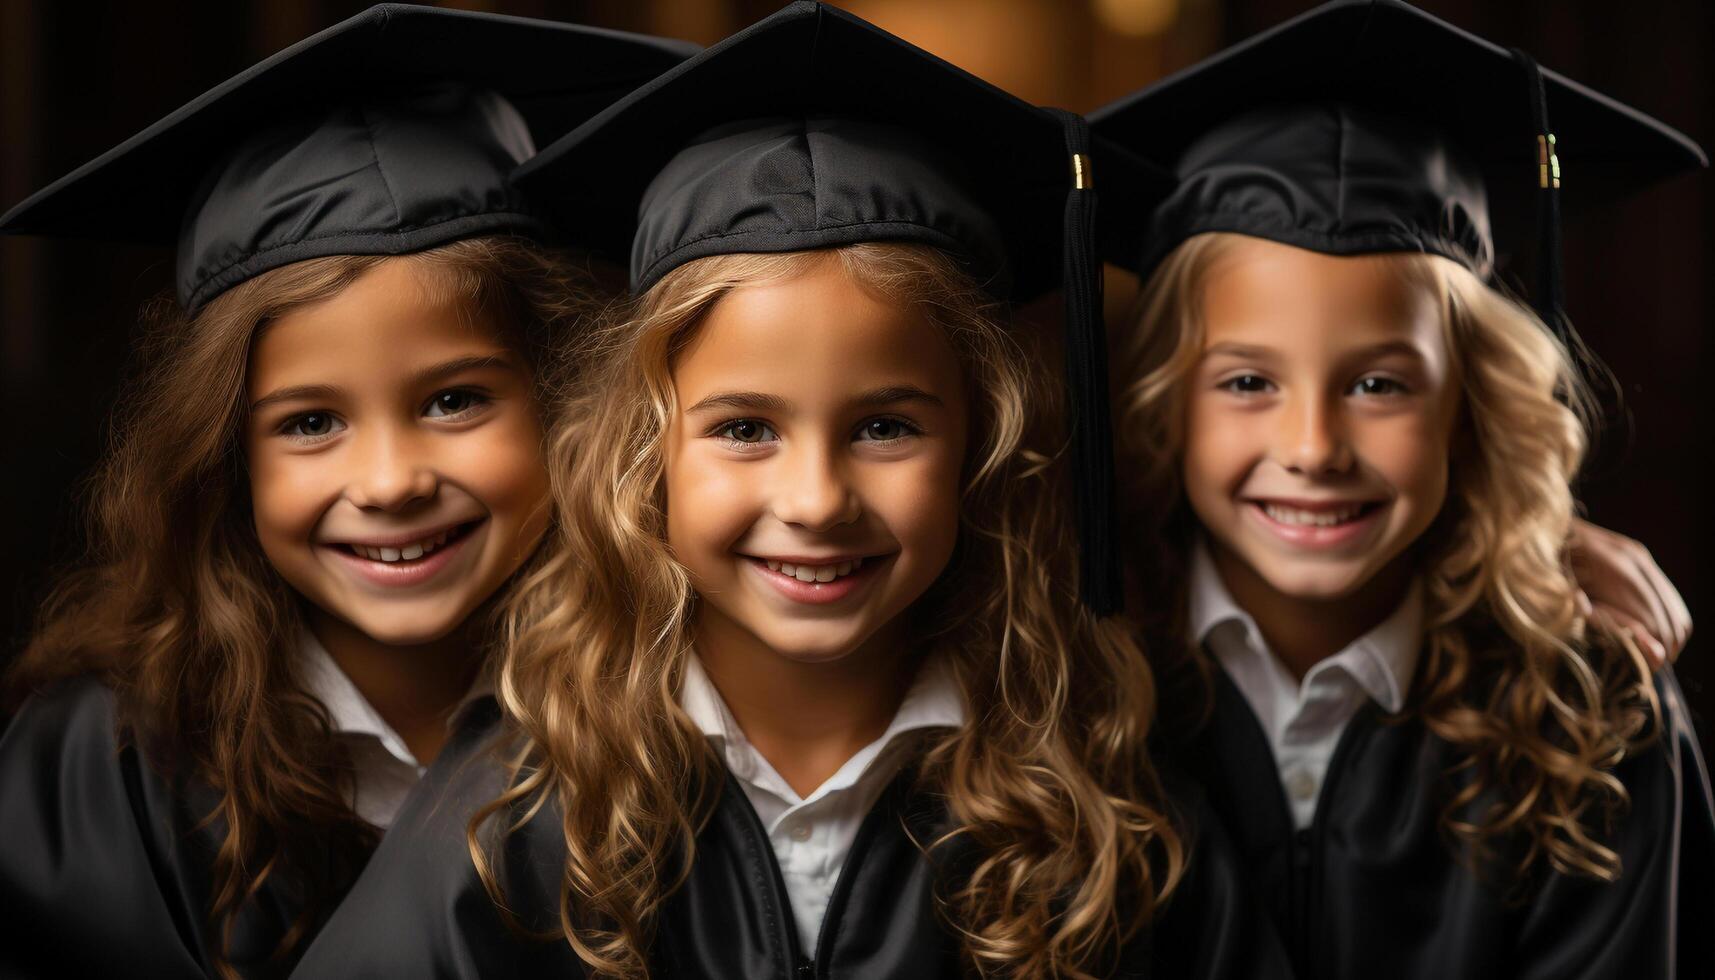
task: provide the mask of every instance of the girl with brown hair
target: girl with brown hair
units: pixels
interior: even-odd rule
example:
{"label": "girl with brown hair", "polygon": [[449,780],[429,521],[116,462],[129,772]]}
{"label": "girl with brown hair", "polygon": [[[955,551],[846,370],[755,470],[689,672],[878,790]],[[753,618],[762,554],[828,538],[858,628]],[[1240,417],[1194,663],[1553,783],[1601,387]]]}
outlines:
{"label": "girl with brown hair", "polygon": [[[115,424],[114,446],[91,484],[89,559],[56,587],[10,680],[13,696],[32,695],[0,741],[0,971],[7,975],[283,975],[351,882],[455,724],[493,715],[485,703],[496,594],[527,566],[549,522],[539,406],[557,385],[547,346],[586,315],[592,286],[565,257],[536,243],[547,227],[508,182],[509,169],[533,152],[531,130],[673,64],[684,46],[539,21],[378,6],[249,69],[11,211],[0,224],[8,232],[111,235],[119,219],[141,237],[178,228],[178,294],[149,310],[141,346],[141,372],[126,395]],[[569,85],[557,66],[552,100],[527,103],[527,115],[507,99],[542,92],[547,63],[627,66],[588,85]]]}
{"label": "girl with brown hair", "polygon": [[[1715,956],[1707,926],[1715,909],[1715,802],[1672,671],[1656,674],[1632,635],[1594,625],[1571,572],[1572,488],[1593,420],[1578,341],[1561,318],[1555,280],[1561,151],[1588,202],[1702,161],[1701,150],[1667,127],[1402,4],[1332,3],[1096,115],[1098,131],[1172,157],[1181,185],[1143,224],[1146,289],[1116,357],[1122,480],[1134,505],[1138,590],[1165,609],[1151,653],[1185,717],[1162,727],[1236,837],[1300,976],[1625,977],[1701,974]],[[1489,286],[1498,229],[1534,198],[1543,212],[1536,262],[1545,292],[1536,312]],[[1512,152],[1539,134],[1540,164]],[[1233,93],[1267,91],[1277,100],[1261,107]],[[1170,123],[1187,100],[1206,115]],[[1547,111],[1567,125],[1560,152]]]}

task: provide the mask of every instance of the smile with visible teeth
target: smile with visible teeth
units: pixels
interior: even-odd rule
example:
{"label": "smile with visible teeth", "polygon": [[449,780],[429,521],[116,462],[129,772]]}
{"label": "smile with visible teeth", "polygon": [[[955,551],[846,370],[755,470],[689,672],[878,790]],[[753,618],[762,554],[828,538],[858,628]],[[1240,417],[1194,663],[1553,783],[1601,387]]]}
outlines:
{"label": "smile with visible teeth", "polygon": [[1330,527],[1346,523],[1368,511],[1372,505],[1365,503],[1355,503],[1328,510],[1306,510],[1268,502],[1259,502],[1261,507],[1270,519],[1282,524]]}
{"label": "smile with visible teeth", "polygon": [[441,532],[424,539],[396,547],[375,547],[352,543],[344,546],[359,556],[375,561],[389,563],[419,559],[444,546],[449,539],[455,539],[462,535],[466,527],[462,525]]}
{"label": "smile with visible teeth", "polygon": [[861,567],[864,559],[860,558],[849,561],[826,565],[812,565],[766,560],[765,563],[770,570],[793,577],[802,582],[809,583],[817,582],[826,583],[850,574]]}

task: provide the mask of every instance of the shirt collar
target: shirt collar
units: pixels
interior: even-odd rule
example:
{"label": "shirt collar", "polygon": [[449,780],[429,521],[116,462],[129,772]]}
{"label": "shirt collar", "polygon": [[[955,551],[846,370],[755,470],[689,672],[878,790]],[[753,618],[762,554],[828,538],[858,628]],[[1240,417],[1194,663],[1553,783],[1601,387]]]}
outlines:
{"label": "shirt collar", "polygon": [[1370,695],[1391,714],[1402,710],[1421,650],[1423,615],[1421,585],[1414,579],[1402,603],[1382,622],[1353,642],[1347,650],[1369,661],[1373,671],[1353,671]]}
{"label": "shirt collar", "polygon": [[[960,727],[966,718],[963,699],[947,656],[932,652],[920,667],[890,724],[877,742],[884,746],[906,732],[929,727]],[[746,771],[749,755],[741,750],[749,745],[727,705],[693,651],[688,660],[679,698],[681,707],[705,736],[720,741],[729,767],[742,779],[754,775]]]}
{"label": "shirt collar", "polygon": [[[1413,580],[1402,603],[1385,619],[1334,656],[1312,667],[1311,676],[1327,669],[1343,668],[1362,686],[1367,694],[1391,714],[1403,709],[1406,693],[1415,670],[1422,643],[1423,608],[1420,582]],[[1215,565],[1206,540],[1199,537],[1192,558],[1189,618],[1192,635],[1200,646],[1208,643],[1210,634],[1227,622],[1239,622],[1246,633],[1246,647],[1261,655],[1273,657],[1254,619],[1237,604]]]}
{"label": "shirt collar", "polygon": [[[399,760],[421,768],[402,738],[375,710],[310,630],[303,629],[300,641],[300,663],[305,687],[327,710],[333,731],[339,734],[375,737],[389,753]],[[493,696],[493,682],[488,670],[482,670],[449,717],[450,728],[474,702]]]}
{"label": "shirt collar", "polygon": [[1192,637],[1198,645],[1208,644],[1210,633],[1227,622],[1239,622],[1255,647],[1262,648],[1260,633],[1253,618],[1239,606],[1226,586],[1215,565],[1206,541],[1199,536],[1192,555],[1189,603],[1189,622]]}

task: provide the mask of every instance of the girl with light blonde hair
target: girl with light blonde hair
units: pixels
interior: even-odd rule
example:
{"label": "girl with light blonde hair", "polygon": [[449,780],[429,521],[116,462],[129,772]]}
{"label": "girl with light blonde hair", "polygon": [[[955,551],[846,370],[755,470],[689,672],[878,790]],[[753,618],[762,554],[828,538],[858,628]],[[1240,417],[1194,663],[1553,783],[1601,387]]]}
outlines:
{"label": "girl with light blonde hair", "polygon": [[[1670,976],[1704,971],[1715,956],[1707,926],[1715,906],[1715,804],[1672,671],[1657,673],[1632,635],[1594,623],[1571,569],[1575,480],[1594,419],[1584,350],[1559,313],[1558,168],[1546,107],[1577,121],[1565,145],[1589,150],[1568,167],[1596,187],[1625,187],[1602,143],[1622,142],[1660,174],[1702,159],[1682,135],[1400,3],[1332,3],[1096,114],[1097,131],[1169,158],[1180,186],[1142,222],[1143,296],[1115,340],[1115,418],[1137,606],[1152,610],[1149,650],[1162,684],[1164,746],[1200,778],[1235,838],[1300,976],[1332,977]],[[1541,207],[1539,313],[1494,287],[1490,198]],[[1533,113],[1542,167],[1514,167],[1512,135],[1530,139]],[[1176,101],[1200,92],[1197,119],[1172,121]],[[1264,105],[1242,98],[1286,73]]]}

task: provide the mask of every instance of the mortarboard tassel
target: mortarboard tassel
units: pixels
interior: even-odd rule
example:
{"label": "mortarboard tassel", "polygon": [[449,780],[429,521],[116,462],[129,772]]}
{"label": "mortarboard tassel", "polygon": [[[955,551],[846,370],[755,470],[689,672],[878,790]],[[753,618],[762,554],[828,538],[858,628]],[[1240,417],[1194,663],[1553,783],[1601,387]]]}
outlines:
{"label": "mortarboard tassel", "polygon": [[1096,195],[1093,188],[1088,123],[1082,116],[1061,110],[1050,110],[1061,120],[1072,165],[1072,184],[1067,196],[1064,219],[1064,249],[1065,363],[1072,457],[1071,473],[1080,540],[1080,599],[1098,617],[1119,611],[1121,590],[1113,506],[1113,456],[1107,385],[1108,375],[1105,329],[1102,318],[1102,269],[1096,251]]}
{"label": "mortarboard tassel", "polygon": [[1540,191],[1537,206],[1538,244],[1537,299],[1535,304],[1538,314],[1570,351],[1580,352],[1583,345],[1574,333],[1564,311],[1563,276],[1561,255],[1560,170],[1556,147],[1556,139],[1549,124],[1544,83],[1540,69],[1533,57],[1519,48],[1510,51],[1525,72],[1537,144],[1537,177]]}

